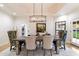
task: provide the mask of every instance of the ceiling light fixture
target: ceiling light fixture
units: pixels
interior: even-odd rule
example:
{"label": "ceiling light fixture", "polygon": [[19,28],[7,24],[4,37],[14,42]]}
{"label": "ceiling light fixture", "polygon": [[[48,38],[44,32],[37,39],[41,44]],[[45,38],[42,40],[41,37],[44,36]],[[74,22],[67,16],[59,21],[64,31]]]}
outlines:
{"label": "ceiling light fixture", "polygon": [[33,22],[46,22],[46,17],[47,16],[43,15],[43,4],[41,4],[41,15],[35,15],[35,4],[33,4],[33,14],[34,15],[30,16],[30,21]]}
{"label": "ceiling light fixture", "polygon": [[0,4],[0,7],[4,7],[4,4]]}

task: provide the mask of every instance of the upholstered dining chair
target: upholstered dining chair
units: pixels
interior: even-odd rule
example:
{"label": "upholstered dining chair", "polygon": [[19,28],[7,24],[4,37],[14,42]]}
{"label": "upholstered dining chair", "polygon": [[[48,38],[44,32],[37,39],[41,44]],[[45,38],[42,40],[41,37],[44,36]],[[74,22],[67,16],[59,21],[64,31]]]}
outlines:
{"label": "upholstered dining chair", "polygon": [[34,54],[34,52],[36,48],[36,36],[30,36],[26,37],[26,41],[25,39],[26,42],[26,46],[27,54],[28,56],[28,51],[33,51],[33,56]]}
{"label": "upholstered dining chair", "polygon": [[45,57],[45,52],[46,50],[50,50],[51,57],[52,55],[52,47],[53,37],[50,35],[45,35],[43,38],[43,43],[44,55]]}
{"label": "upholstered dining chair", "polygon": [[65,49],[64,50],[66,49],[65,45],[67,36],[67,31],[64,31],[61,41],[61,45],[64,47],[61,47]]}
{"label": "upholstered dining chair", "polygon": [[8,35],[10,43],[10,51],[11,51],[13,46],[17,47],[16,46],[16,42],[14,40],[16,39],[17,35],[17,31],[8,31]]}

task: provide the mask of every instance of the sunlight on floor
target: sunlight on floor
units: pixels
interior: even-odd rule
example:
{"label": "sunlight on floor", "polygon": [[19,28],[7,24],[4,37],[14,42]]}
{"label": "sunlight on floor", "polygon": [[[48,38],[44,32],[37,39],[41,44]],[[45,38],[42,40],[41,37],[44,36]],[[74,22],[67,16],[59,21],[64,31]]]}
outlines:
{"label": "sunlight on floor", "polygon": [[73,47],[72,46],[72,50],[76,52],[77,53],[79,53],[79,50]]}

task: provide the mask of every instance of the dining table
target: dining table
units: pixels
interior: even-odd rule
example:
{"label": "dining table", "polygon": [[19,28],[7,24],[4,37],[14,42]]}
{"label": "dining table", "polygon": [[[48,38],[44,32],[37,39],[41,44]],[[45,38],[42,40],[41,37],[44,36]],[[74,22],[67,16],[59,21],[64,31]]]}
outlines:
{"label": "dining table", "polygon": [[19,55],[21,51],[21,42],[24,42],[25,44],[25,40],[27,36],[21,36],[17,37],[14,41],[16,42],[16,55]]}
{"label": "dining table", "polygon": [[[21,36],[17,37],[14,41],[16,41],[16,55],[19,55],[21,51],[21,47],[20,42],[25,42],[25,39],[29,36]],[[57,39],[55,38],[53,42],[55,47],[56,54],[58,54],[58,48],[57,50],[58,46],[58,44],[57,46],[59,39]],[[42,42],[43,40],[44,39],[40,39],[40,41],[37,35],[36,43],[37,41]]]}

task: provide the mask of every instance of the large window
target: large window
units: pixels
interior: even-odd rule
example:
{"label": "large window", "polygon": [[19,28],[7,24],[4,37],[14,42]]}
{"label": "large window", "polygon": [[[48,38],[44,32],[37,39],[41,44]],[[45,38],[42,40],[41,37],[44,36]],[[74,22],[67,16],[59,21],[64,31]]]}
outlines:
{"label": "large window", "polygon": [[73,24],[73,38],[79,39],[79,21],[74,21]]}
{"label": "large window", "polygon": [[72,25],[73,23],[73,36],[72,43],[76,45],[77,46],[79,46],[79,21],[73,21]]}
{"label": "large window", "polygon": [[76,32],[77,34],[76,27],[76,21],[74,21],[73,24],[73,38],[76,38]]}

